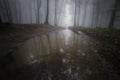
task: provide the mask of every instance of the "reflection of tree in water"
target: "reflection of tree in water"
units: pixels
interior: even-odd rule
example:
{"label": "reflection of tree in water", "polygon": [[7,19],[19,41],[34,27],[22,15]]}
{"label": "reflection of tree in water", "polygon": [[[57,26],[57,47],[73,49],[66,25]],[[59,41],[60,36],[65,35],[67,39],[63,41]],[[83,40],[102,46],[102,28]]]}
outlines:
{"label": "reflection of tree in water", "polygon": [[[37,75],[33,78],[37,79],[50,80],[75,80],[73,79],[77,80],[82,79],[80,80],[89,79],[98,79],[102,76],[104,76],[104,79],[102,78],[104,80],[109,76],[109,70],[105,64],[103,64],[103,62],[99,55],[97,54],[98,50],[96,46],[97,42],[96,42],[81,32],[78,32],[81,34],[76,34],[70,31],[69,32],[70,36],[69,34],[68,40],[69,44],[67,45],[65,45],[66,41],[65,41],[68,35],[66,34],[66,30],[63,31],[53,32],[49,34],[40,36],[37,36],[25,42],[24,45],[22,45],[15,51],[17,55],[15,55],[16,57],[16,62],[18,65],[19,66],[23,66],[28,65],[31,69],[35,68],[39,70],[35,71],[32,71]],[[28,70],[29,72],[29,69],[25,70],[25,74]],[[94,42],[94,46],[93,44]],[[31,74],[30,72],[29,74]]]}

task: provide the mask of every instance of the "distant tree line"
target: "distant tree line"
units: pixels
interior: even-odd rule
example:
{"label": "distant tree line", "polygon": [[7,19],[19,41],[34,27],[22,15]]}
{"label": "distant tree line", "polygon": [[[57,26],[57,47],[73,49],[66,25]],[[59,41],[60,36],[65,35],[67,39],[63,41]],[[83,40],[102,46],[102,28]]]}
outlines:
{"label": "distant tree line", "polygon": [[48,24],[58,26],[65,26],[66,23],[64,21],[66,20],[63,20],[65,16],[64,17],[66,5],[70,5],[71,7],[71,9],[69,10],[72,17],[71,23],[74,23],[70,26],[75,26],[92,27],[113,27],[115,24],[118,25],[120,20],[118,20],[118,16],[120,16],[118,13],[120,10],[119,8],[120,2],[119,0],[0,0],[0,12],[1,20],[2,22],[6,22],[18,24]]}

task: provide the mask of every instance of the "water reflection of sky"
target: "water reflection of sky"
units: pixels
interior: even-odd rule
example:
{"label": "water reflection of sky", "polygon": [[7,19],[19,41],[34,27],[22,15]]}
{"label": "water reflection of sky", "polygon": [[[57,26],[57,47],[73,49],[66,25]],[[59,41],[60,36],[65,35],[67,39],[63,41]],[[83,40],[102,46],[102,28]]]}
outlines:
{"label": "water reflection of sky", "polygon": [[71,31],[69,29],[65,29],[67,30],[64,30],[65,42],[65,44],[66,46],[70,44],[71,42],[70,43],[70,38],[72,35]]}

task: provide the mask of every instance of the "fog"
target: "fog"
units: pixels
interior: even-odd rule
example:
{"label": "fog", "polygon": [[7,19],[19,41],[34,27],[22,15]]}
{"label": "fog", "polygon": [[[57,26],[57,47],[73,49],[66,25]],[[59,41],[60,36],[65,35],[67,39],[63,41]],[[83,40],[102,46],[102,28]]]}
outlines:
{"label": "fog", "polygon": [[[120,0],[0,0],[0,16],[3,23],[7,23],[5,22],[16,24],[42,24],[46,23],[51,25],[58,26],[66,27],[71,26],[89,27],[107,27],[111,26],[116,27],[120,26],[120,22],[119,18],[114,16],[114,19],[112,16],[114,11],[115,11],[115,15],[120,16],[119,11],[115,10],[115,5],[117,5],[117,9],[119,6],[115,3],[119,1]],[[110,24],[110,23],[115,23],[111,25]]]}

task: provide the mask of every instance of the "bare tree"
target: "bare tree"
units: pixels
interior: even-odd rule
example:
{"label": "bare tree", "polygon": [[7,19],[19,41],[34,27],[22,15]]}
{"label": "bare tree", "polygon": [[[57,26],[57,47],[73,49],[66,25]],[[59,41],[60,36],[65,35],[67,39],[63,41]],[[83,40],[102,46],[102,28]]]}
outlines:
{"label": "bare tree", "polygon": [[75,5],[74,16],[74,26],[76,26],[76,14],[77,16],[76,12],[77,4],[77,0],[75,0],[75,4],[73,5]]}
{"label": "bare tree", "polygon": [[36,19],[38,20],[36,20],[38,24],[40,22],[39,17],[40,19],[39,9],[40,11],[41,4],[41,0],[37,0],[37,18]]}
{"label": "bare tree", "polygon": [[116,16],[117,8],[119,4],[119,0],[115,0],[114,8],[113,9],[111,19],[110,18],[109,28],[112,28],[114,25],[115,18]]}
{"label": "bare tree", "polygon": [[[21,23],[21,16],[22,18],[21,13],[21,6],[20,2],[18,2],[19,14],[18,19],[19,17],[19,23]],[[31,1],[30,0],[30,2],[31,2]],[[12,16],[12,15],[11,14],[11,16]],[[31,15],[31,17],[32,17],[32,16]]]}
{"label": "bare tree", "polygon": [[12,23],[12,18],[11,11],[10,7],[9,2],[10,1],[6,0],[6,2],[8,10],[9,18],[9,22]]}
{"label": "bare tree", "polygon": [[49,20],[48,22],[49,16],[49,0],[47,0],[47,6],[46,15],[45,24],[49,24]]}
{"label": "bare tree", "polygon": [[54,21],[56,27],[57,25],[57,0],[55,0],[55,18]]}
{"label": "bare tree", "polygon": [[87,10],[87,4],[88,0],[85,0],[84,7],[84,12],[82,22],[82,26],[86,26],[86,18],[87,12],[86,14]]}
{"label": "bare tree", "polygon": [[77,7],[79,7],[78,12],[78,22],[77,20],[78,24],[78,27],[80,25],[79,22],[80,18],[79,20],[80,16],[81,12],[80,14],[81,5],[80,7],[81,1],[79,0],[78,4],[79,2],[79,6]]}
{"label": "bare tree", "polygon": [[5,19],[9,20],[7,22],[11,21],[9,19],[9,14],[6,2],[6,0],[4,0],[4,4],[6,13],[6,17],[8,18]]}
{"label": "bare tree", "polygon": [[101,19],[100,15],[101,17],[101,1],[99,0],[97,0],[96,5],[96,10],[95,15],[96,13],[95,20],[95,27],[101,26],[100,25]]}

